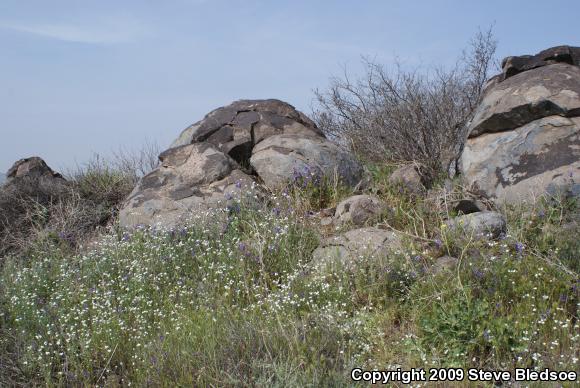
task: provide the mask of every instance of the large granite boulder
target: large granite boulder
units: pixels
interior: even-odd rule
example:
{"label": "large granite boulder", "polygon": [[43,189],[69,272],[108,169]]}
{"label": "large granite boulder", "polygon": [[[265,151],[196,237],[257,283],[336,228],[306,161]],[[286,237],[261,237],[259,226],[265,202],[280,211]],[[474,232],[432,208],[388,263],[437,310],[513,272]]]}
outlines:
{"label": "large granite boulder", "polygon": [[295,134],[282,134],[271,136],[257,144],[254,148],[250,160],[250,164],[267,187],[274,188],[279,188],[289,183],[300,181],[299,183],[318,182],[324,177],[331,178],[336,177],[344,183],[350,186],[354,186],[361,181],[363,171],[361,166],[356,160],[352,154],[320,136],[307,136]]}
{"label": "large granite boulder", "polygon": [[204,142],[210,143],[258,176],[269,188],[277,188],[296,179],[297,175],[306,173],[320,177],[337,173],[343,182],[349,185],[355,185],[362,179],[362,168],[352,155],[326,139],[319,128],[308,117],[288,103],[273,99],[266,100],[241,100],[212,111],[202,120],[185,129],[177,139],[172,143],[172,147],[188,144]]}
{"label": "large granite boulder", "polygon": [[225,209],[232,200],[238,199],[242,191],[251,190],[253,183],[253,179],[242,171],[235,160],[221,152],[213,145],[206,143],[198,143],[171,148],[160,155],[161,162],[160,166],[142,178],[129,196],[120,212],[119,216],[121,225],[126,227],[140,225],[161,225],[167,228],[174,227],[185,221],[193,214],[214,209]]}
{"label": "large granite boulder", "polygon": [[539,118],[555,115],[567,117],[572,117],[580,115],[580,67],[563,64],[554,64],[527,71],[511,77],[489,89],[485,94],[475,113],[469,128],[469,137],[474,137],[484,134],[512,130]]}
{"label": "large granite boulder", "polygon": [[218,108],[208,114],[200,121],[185,129],[171,145],[171,147],[200,142],[207,142],[214,145],[221,151],[229,155],[238,162],[242,163],[250,158],[252,149],[255,145],[269,136],[282,133],[286,134],[311,135],[322,137],[322,133],[308,117],[295,109],[292,105],[276,99],[266,100],[239,100],[227,106]]}
{"label": "large granite boulder", "polygon": [[[580,190],[580,70],[578,58],[578,48],[564,48],[559,47],[540,53],[536,59],[529,57],[529,61],[509,59],[504,61],[504,73],[510,76],[498,81],[487,89],[468,128],[468,138],[459,161],[459,168],[467,185],[485,195],[501,202],[513,202],[533,198],[544,193],[573,194]],[[518,70],[505,70],[518,61]]]}
{"label": "large granite boulder", "polygon": [[160,224],[169,228],[183,221],[194,213],[207,210],[227,207],[227,202],[233,191],[242,191],[260,181],[270,188],[276,188],[295,181],[299,177],[317,181],[323,176],[337,176],[344,183],[355,186],[362,178],[362,169],[353,156],[325,138],[322,133],[310,119],[290,105],[281,101],[271,100],[241,100],[212,111],[202,120],[185,129],[166,152],[160,155],[161,165],[142,179],[127,200],[120,213],[120,223],[125,226]]}

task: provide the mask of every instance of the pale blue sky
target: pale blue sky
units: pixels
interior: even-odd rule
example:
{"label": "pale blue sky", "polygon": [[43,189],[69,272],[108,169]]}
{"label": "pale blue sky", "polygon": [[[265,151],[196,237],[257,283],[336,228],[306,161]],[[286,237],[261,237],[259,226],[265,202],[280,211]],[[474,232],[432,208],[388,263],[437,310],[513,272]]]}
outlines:
{"label": "pale blue sky", "polygon": [[580,45],[580,1],[410,1],[301,1],[224,1],[216,0],[120,1],[0,0],[0,171],[5,171],[18,158],[38,154],[56,169],[71,168],[86,161],[94,151],[106,155],[119,148],[138,149],[147,141],[166,147],[184,127],[198,120],[210,110],[241,98],[280,98],[309,114],[314,88],[325,88],[330,76],[340,74],[343,64],[353,75],[360,71],[360,55],[369,55],[386,64],[396,57],[409,66],[452,63],[477,29],[495,23],[499,56],[533,53],[558,44]]}

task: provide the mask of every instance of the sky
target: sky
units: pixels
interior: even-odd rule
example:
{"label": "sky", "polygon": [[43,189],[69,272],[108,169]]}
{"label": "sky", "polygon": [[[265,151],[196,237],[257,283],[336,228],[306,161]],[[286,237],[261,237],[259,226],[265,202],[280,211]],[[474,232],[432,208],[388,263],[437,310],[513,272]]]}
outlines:
{"label": "sky", "polygon": [[498,44],[498,56],[532,54],[549,47],[564,44],[580,46],[580,1],[481,1],[459,0],[308,1],[134,0],[98,0],[70,1],[0,0],[0,171],[6,171],[17,159],[35,155],[43,157],[52,168],[64,172],[83,165],[96,153],[107,157],[120,150],[137,151],[146,144],[157,143],[162,150],[187,126],[199,120],[209,111],[241,98],[277,98],[288,102],[308,114],[311,110],[315,89],[328,87],[330,77],[342,74],[344,68],[353,78],[362,73],[361,56],[367,56],[387,66],[397,60],[409,67],[451,66],[478,28],[485,29],[493,24]]}

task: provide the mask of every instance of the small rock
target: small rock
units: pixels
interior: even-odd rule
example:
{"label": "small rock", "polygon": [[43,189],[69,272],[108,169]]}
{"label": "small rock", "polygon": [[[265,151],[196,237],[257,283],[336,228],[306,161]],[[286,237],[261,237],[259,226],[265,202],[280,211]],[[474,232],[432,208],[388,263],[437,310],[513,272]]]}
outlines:
{"label": "small rock", "polygon": [[421,176],[416,165],[410,164],[398,168],[390,175],[389,179],[389,183],[393,185],[399,185],[403,187],[407,192],[414,194],[419,194],[424,192],[425,188],[422,183]]}
{"label": "small rock", "polygon": [[376,197],[368,195],[356,195],[348,198],[339,203],[336,209],[335,217],[339,222],[344,223],[350,222],[358,226],[362,226],[367,223],[378,219],[385,207],[381,200]]}
{"label": "small rock", "polygon": [[463,215],[447,221],[445,223],[449,229],[451,231],[455,233],[462,232],[466,234],[468,238],[472,236],[479,238],[491,236],[493,238],[498,238],[501,234],[506,232],[507,225],[504,217],[499,213],[491,211],[483,211],[485,212],[480,212]]}
{"label": "small rock", "polygon": [[328,238],[313,252],[313,264],[317,265],[325,263],[339,262],[348,267],[354,265],[357,259],[381,256],[385,256],[395,251],[400,251],[402,248],[402,236],[395,232],[381,229],[374,227],[367,227],[349,231],[341,235]]}
{"label": "small rock", "polygon": [[456,258],[448,255],[438,258],[428,271],[433,274],[438,274],[443,272],[452,270],[458,263],[460,261]]}
{"label": "small rock", "polygon": [[332,217],[323,217],[322,219],[321,217],[320,224],[323,226],[328,226],[333,224],[334,220]]}

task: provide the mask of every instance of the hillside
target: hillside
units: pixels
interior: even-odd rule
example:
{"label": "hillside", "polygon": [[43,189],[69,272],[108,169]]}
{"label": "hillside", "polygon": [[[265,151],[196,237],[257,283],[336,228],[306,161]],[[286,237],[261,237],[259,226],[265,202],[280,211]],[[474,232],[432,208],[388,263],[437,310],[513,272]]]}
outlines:
{"label": "hillside", "polygon": [[[364,377],[362,371],[450,368],[436,385],[492,386],[494,378],[467,379],[467,370],[507,371],[499,380],[516,384],[516,370],[577,371],[580,354],[580,240],[580,150],[578,146],[580,101],[580,47],[558,46],[533,55],[505,58],[501,72],[464,99],[454,93],[474,89],[462,79],[436,86],[417,81],[401,86],[379,76],[388,104],[365,111],[352,102],[313,119],[281,100],[240,100],[214,110],[178,134],[171,146],[159,155],[159,163],[142,176],[124,164],[94,163],[70,178],[55,172],[38,156],[18,160],[10,170],[11,183],[0,191],[1,224],[0,333],[0,382],[10,386],[229,386],[330,387],[351,386]],[[330,139],[330,129],[352,141],[353,148],[342,147]],[[390,376],[399,384],[407,377]]]}

